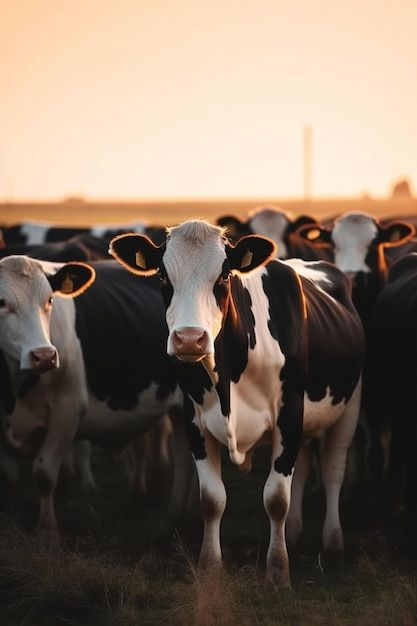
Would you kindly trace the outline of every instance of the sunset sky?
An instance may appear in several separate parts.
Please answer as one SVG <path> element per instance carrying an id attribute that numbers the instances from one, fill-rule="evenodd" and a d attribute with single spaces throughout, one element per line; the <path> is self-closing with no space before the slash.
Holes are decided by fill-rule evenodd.
<path id="1" fill-rule="evenodd" d="M 244 197 L 295 197 L 303 194 L 303 127 L 307 124 L 313 128 L 313 195 L 317 197 L 363 194 L 386 195 L 393 180 L 405 176 L 417 185 L 417 0 L 375 1 L 351 0 L 255 0 L 0 0 L 0 200 L 86 195 L 95 198 Z"/>

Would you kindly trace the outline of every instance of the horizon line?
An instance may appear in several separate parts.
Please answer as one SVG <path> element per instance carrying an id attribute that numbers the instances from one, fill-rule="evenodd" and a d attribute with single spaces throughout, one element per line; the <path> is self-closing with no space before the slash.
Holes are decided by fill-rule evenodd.
<path id="1" fill-rule="evenodd" d="M 137 203 L 172 204 L 197 202 L 201 203 L 224 202 L 263 202 L 267 203 L 284 202 L 301 202 L 308 203 L 350 200 L 369 201 L 385 201 L 389 200 L 406 201 L 413 201 L 417 200 L 417 196 L 412 195 L 401 197 L 395 197 L 389 194 L 384 196 L 374 195 L 365 192 L 365 193 L 354 195 L 326 195 L 309 197 L 297 196 L 285 196 L 287 197 L 257 195 L 239 196 L 176 196 L 154 197 L 111 197 L 75 195 L 42 198 L 38 197 L 25 198 L 24 197 L 0 200 L 0 205 L 37 204 L 83 204 L 106 203 L 120 203 L 133 204 Z"/>

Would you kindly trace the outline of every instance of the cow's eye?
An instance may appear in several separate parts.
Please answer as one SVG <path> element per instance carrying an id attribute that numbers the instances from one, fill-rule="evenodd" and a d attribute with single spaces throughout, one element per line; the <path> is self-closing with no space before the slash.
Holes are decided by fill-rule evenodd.
<path id="1" fill-rule="evenodd" d="M 48 301 L 48 303 L 51 307 L 53 304 L 54 300 L 55 299 L 51 296 Z"/>
<path id="2" fill-rule="evenodd" d="M 6 302 L 4 298 L 0 298 L 0 309 L 4 308 L 6 306 Z"/>

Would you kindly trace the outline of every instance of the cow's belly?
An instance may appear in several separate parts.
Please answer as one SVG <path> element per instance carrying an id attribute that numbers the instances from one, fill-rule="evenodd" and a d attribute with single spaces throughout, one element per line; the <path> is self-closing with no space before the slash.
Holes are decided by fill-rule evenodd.
<path id="1" fill-rule="evenodd" d="M 112 410 L 106 402 L 99 401 L 90 394 L 87 411 L 81 421 L 77 434 L 78 438 L 96 439 L 100 440 L 113 436 L 128 436 L 142 433 L 166 412 L 170 406 L 179 401 L 179 395 L 172 394 L 164 400 L 157 399 L 157 385 L 153 383 L 139 395 L 137 404 L 132 410 Z"/>
<path id="2" fill-rule="evenodd" d="M 341 402 L 337 404 L 332 404 L 332 397 L 327 390 L 325 398 L 318 402 L 312 402 L 305 393 L 304 400 L 304 409 L 303 436 L 306 438 L 319 437 L 339 419 L 346 407 L 346 402 Z"/>

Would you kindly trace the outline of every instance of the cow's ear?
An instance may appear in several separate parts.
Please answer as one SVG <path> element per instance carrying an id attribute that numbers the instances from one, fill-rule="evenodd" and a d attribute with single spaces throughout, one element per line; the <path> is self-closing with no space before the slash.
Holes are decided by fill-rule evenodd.
<path id="1" fill-rule="evenodd" d="M 90 265 L 79 262 L 72 262 L 64 265 L 54 274 L 47 276 L 53 291 L 61 296 L 68 297 L 75 297 L 83 293 L 94 281 L 96 276 L 96 272 Z"/>
<path id="2" fill-rule="evenodd" d="M 222 227 L 226 229 L 226 236 L 233 238 L 240 237 L 244 235 L 249 233 L 249 227 L 247 222 L 243 222 L 238 218 L 234 216 L 228 215 L 219 217 L 216 221 L 217 225 Z"/>
<path id="3" fill-rule="evenodd" d="M 397 221 L 388 223 L 386 226 L 378 225 L 378 240 L 385 245 L 392 247 L 402 244 L 410 240 L 415 234 L 415 229 L 413 225 L 407 222 Z"/>
<path id="4" fill-rule="evenodd" d="M 160 266 L 165 247 L 164 245 L 159 247 L 154 244 L 147 236 L 129 233 L 120 235 L 112 239 L 110 243 L 109 250 L 110 254 L 122 265 L 129 271 L 137 275 L 149 276 L 157 273 Z"/>
<path id="5" fill-rule="evenodd" d="M 333 245 L 332 238 L 331 240 L 332 231 L 325 228 L 316 223 L 303 226 L 297 230 L 297 236 L 304 240 L 313 246 L 318 247 L 332 247 Z"/>
<path id="6" fill-rule="evenodd" d="M 226 252 L 229 263 L 232 270 L 236 270 L 242 273 L 247 273 L 269 262 L 276 256 L 277 248 L 276 243 L 265 237 L 254 235 L 242 237 L 235 246 L 228 244 L 226 246 Z"/>
<path id="7" fill-rule="evenodd" d="M 320 228 L 320 226 L 316 219 L 310 216 L 306 215 L 300 215 L 294 220 L 289 223 L 288 227 L 288 231 L 294 233 L 298 231 L 301 227 L 306 226 Z"/>

